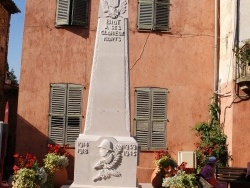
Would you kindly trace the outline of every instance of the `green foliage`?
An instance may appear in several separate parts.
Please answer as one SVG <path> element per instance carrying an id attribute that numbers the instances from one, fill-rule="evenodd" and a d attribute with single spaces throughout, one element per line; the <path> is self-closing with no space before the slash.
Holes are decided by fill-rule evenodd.
<path id="1" fill-rule="evenodd" d="M 10 72 L 8 72 L 8 76 L 12 83 L 17 84 L 18 84 L 18 81 L 16 76 L 14 72 L 14 68 L 13 70 L 12 68 Z"/>
<path id="2" fill-rule="evenodd" d="M 209 105 L 210 117 L 208 122 L 202 122 L 195 125 L 194 130 L 198 133 L 195 135 L 201 138 L 199 142 L 195 143 L 196 147 L 195 151 L 197 156 L 198 164 L 198 169 L 205 165 L 208 157 L 213 155 L 214 156 L 219 160 L 218 162 L 218 166 L 228 166 L 228 160 L 233 158 L 229 155 L 228 150 L 228 146 L 226 142 L 228 137 L 224 134 L 223 129 L 219 122 L 219 116 L 220 110 L 218 105 L 215 101 L 213 96 L 212 101 L 213 102 Z"/>
<path id="3" fill-rule="evenodd" d="M 16 76 L 14 72 L 14 71 L 13 67 L 10 72 L 9 70 L 9 66 L 7 62 L 5 64 L 5 70 L 7 73 L 7 79 L 11 80 L 12 83 L 17 84 L 18 84 L 18 81 Z"/>
<path id="4" fill-rule="evenodd" d="M 154 163 L 156 163 L 154 164 L 160 168 L 165 168 L 169 167 L 169 166 L 173 168 L 173 169 L 177 167 L 177 163 L 171 156 L 168 151 L 168 149 L 164 150 L 154 151 L 155 159 Z"/>
<path id="5" fill-rule="evenodd" d="M 155 164 L 161 168 L 165 168 L 171 166 L 169 167 L 175 168 L 177 166 L 177 162 L 173 159 L 171 157 L 165 156 L 155 161 Z"/>
<path id="6" fill-rule="evenodd" d="M 66 167 L 69 163 L 68 157 L 63 155 L 62 156 L 54 153 L 48 153 L 45 157 L 44 161 L 45 169 L 49 171 L 50 173 L 54 173 L 54 172 L 56 169 Z"/>
<path id="7" fill-rule="evenodd" d="M 249 67 L 250 63 L 250 41 L 248 40 L 247 40 L 243 42 L 244 45 L 240 47 L 239 46 L 235 46 L 235 49 L 232 51 L 234 51 L 235 55 L 238 60 L 240 64 L 248 65 Z"/>
<path id="8" fill-rule="evenodd" d="M 66 167 L 69 163 L 68 157 L 64 155 L 62 155 L 62 156 L 55 153 L 49 153 L 45 156 L 44 161 L 44 166 L 48 175 L 48 179 L 46 183 L 46 187 L 49 188 L 53 188 L 53 178 L 55 171 L 56 170 L 60 168 Z"/>
<path id="9" fill-rule="evenodd" d="M 45 183 L 47 180 L 47 176 L 48 176 L 46 172 L 44 167 L 39 167 L 41 168 L 37 168 L 36 173 L 37 178 L 38 182 L 40 182 L 41 185 Z"/>
<path id="10" fill-rule="evenodd" d="M 57 144 L 55 145 L 48 144 L 48 149 L 49 149 L 48 153 L 43 160 L 44 162 L 44 167 L 46 171 L 48 174 L 48 176 L 46 184 L 45 183 L 46 188 L 54 188 L 53 181 L 53 177 L 56 170 L 67 166 L 69 163 L 68 154 L 65 149 L 69 146 L 67 146 L 61 147 L 61 146 Z"/>
<path id="11" fill-rule="evenodd" d="M 19 170 L 18 170 L 16 174 L 13 176 L 13 180 L 12 187 L 15 188 L 36 188 L 38 185 L 36 181 L 36 174 L 34 170 L 33 169 L 23 168 Z"/>
<path id="12" fill-rule="evenodd" d="M 13 176 L 13 180 L 12 185 L 13 188 L 37 188 L 37 186 L 42 184 L 46 182 L 47 178 L 47 174 L 44 169 L 45 168 L 39 168 L 37 167 L 36 169 L 30 168 L 22 168 L 17 171 Z"/>
<path id="13" fill-rule="evenodd" d="M 13 187 L 14 188 L 36 188 L 37 186 L 42 184 L 46 182 L 47 180 L 47 173 L 46 173 L 44 168 L 43 167 L 39 167 L 38 164 L 36 157 L 34 155 L 27 153 L 26 156 L 22 156 L 18 153 L 13 156 L 15 159 L 15 164 L 13 167 L 14 172 L 12 185 Z"/>
<path id="14" fill-rule="evenodd" d="M 48 154 L 45 156 L 44 161 L 44 167 L 39 167 L 39 165 L 36 156 L 32 155 L 33 154 L 28 153 L 24 156 L 21 155 L 17 153 L 13 156 L 15 159 L 15 163 L 13 167 L 14 173 L 13 177 L 12 186 L 14 188 L 36 188 L 41 185 L 43 187 L 50 188 L 54 188 L 53 177 L 56 170 L 66 167 L 69 163 L 68 153 L 65 149 L 69 147 L 67 145 L 63 146 L 63 147 L 57 144 L 55 145 L 48 144 Z"/>
<path id="15" fill-rule="evenodd" d="M 172 188 L 198 188 L 198 183 L 196 179 L 195 174 L 186 174 L 185 171 L 179 170 L 178 171 L 176 175 L 172 177 L 168 177 L 163 180 L 163 184 L 162 185 L 163 187 Z"/>

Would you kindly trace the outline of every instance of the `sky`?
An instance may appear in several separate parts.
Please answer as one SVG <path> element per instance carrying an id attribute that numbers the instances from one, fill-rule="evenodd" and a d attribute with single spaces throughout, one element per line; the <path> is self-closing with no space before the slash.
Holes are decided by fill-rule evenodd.
<path id="1" fill-rule="evenodd" d="M 8 58 L 7 56 L 9 66 L 9 70 L 13 69 L 18 81 L 19 81 L 20 77 L 21 56 L 22 52 L 22 48 L 23 30 L 24 23 L 25 7 L 25 0 L 11 0 L 14 2 L 21 12 L 21 13 L 12 14 L 11 16 L 10 29 L 9 41 L 8 52 Z"/>

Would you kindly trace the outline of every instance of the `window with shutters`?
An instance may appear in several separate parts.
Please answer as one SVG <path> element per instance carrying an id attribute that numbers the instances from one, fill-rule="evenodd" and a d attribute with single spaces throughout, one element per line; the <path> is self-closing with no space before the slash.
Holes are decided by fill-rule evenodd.
<path id="1" fill-rule="evenodd" d="M 167 89 L 157 88 L 135 88 L 135 111 L 134 126 L 135 124 L 134 132 L 138 143 L 142 150 L 146 150 L 157 149 L 166 147 L 166 116 L 167 94 Z"/>
<path id="2" fill-rule="evenodd" d="M 137 27 L 138 25 L 138 30 L 155 30 L 168 31 L 169 29 L 169 20 L 170 4 L 170 0 L 138 0 L 138 22 Z"/>
<path id="3" fill-rule="evenodd" d="M 56 22 L 55 25 L 58 26 L 75 26 L 88 27 L 89 13 L 89 0 L 57 0 Z"/>
<path id="4" fill-rule="evenodd" d="M 49 124 L 49 138 L 50 142 L 63 145 L 68 144 L 71 146 L 74 146 L 75 142 L 81 131 L 82 107 L 82 98 L 83 88 L 81 85 L 67 84 L 51 84 L 50 91 L 50 101 Z"/>

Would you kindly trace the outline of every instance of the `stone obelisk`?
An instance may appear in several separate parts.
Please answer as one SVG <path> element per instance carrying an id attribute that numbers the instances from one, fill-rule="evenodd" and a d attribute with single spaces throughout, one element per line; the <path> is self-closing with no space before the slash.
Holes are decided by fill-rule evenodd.
<path id="1" fill-rule="evenodd" d="M 130 136 L 129 83 L 129 67 L 128 44 L 128 0 L 100 0 L 97 31 L 91 77 L 86 118 L 84 133 L 79 135 L 75 147 L 75 158 L 74 181 L 70 188 L 110 188 L 114 187 L 119 188 L 137 188 L 136 174 L 138 155 L 138 145 L 134 138 Z"/>

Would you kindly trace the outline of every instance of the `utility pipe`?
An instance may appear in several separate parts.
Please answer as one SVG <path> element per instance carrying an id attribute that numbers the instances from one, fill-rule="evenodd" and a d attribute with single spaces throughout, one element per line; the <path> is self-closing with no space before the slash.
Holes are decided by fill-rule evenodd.
<path id="1" fill-rule="evenodd" d="M 219 8 L 219 4 L 220 2 L 219 0 L 215 0 L 214 7 L 215 11 L 214 16 L 214 28 L 215 26 L 214 31 L 214 95 L 215 93 L 216 95 L 218 91 L 218 49 L 219 51 L 218 44 L 218 33 L 219 29 L 218 31 L 219 26 L 218 28 L 219 10 L 218 12 Z M 216 96 L 215 100 L 217 101 L 217 95 Z"/>

